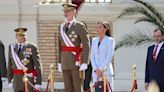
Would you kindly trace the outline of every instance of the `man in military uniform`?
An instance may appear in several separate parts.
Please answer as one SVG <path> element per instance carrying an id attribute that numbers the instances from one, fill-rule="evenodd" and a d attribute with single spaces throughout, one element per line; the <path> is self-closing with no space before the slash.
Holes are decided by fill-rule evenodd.
<path id="1" fill-rule="evenodd" d="M 84 24 L 80 22 L 75 19 L 76 10 L 75 9 L 77 6 L 74 4 L 68 3 L 66 3 L 62 5 L 64 9 L 63 8 L 65 20 L 59 27 L 59 58 L 58 71 L 63 73 L 64 82 L 65 86 L 65 92 L 81 92 L 81 79 L 79 76 L 80 72 L 86 70 L 87 68 L 88 63 L 89 59 L 89 51 L 90 43 L 88 33 L 86 28 Z M 79 60 L 79 56 L 81 52 L 82 54 L 82 61 Z M 81 49 L 81 45 L 82 43 L 82 47 Z"/>
<path id="2" fill-rule="evenodd" d="M 37 47 L 34 44 L 27 42 L 26 37 L 26 33 L 27 29 L 25 28 L 18 28 L 16 29 L 15 30 L 16 34 L 16 38 L 17 42 L 10 45 L 9 48 L 9 55 L 8 60 L 9 58 L 8 65 L 8 76 L 9 86 L 13 85 L 14 91 L 15 92 L 23 92 L 25 89 L 25 82 L 23 81 L 23 77 L 25 73 L 25 69 L 27 74 L 27 77 L 28 81 L 32 83 L 34 85 L 35 89 L 36 90 L 40 90 L 41 82 L 41 72 L 40 59 L 40 55 L 39 55 Z M 29 91 L 30 92 L 34 92 L 34 88 L 28 84 L 27 87 Z"/>
<path id="3" fill-rule="evenodd" d="M 4 50 L 4 46 L 1 40 L 0 42 L 0 92 L 2 92 L 2 81 L 6 79 L 6 62 Z"/>

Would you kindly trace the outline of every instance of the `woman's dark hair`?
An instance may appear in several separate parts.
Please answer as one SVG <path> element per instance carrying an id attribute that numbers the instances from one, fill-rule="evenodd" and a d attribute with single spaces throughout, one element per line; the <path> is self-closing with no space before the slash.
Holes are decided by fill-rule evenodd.
<path id="1" fill-rule="evenodd" d="M 101 24 L 105 27 L 104 28 L 108 29 L 107 30 L 105 34 L 105 35 L 112 37 L 112 33 L 111 28 L 108 22 L 104 21 L 106 22 L 99 22 L 96 24 Z"/>

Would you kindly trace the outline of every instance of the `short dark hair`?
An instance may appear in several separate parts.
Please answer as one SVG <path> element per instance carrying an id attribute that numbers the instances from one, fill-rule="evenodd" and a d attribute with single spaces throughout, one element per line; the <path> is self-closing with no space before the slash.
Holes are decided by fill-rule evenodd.
<path id="1" fill-rule="evenodd" d="M 155 32 L 160 31 L 162 35 L 164 35 L 164 31 L 163 31 L 159 28 L 158 28 L 153 31 Z"/>

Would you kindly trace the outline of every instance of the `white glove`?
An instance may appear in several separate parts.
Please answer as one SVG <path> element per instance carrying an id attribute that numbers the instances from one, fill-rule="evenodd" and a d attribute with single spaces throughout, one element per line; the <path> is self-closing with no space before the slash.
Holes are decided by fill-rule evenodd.
<path id="1" fill-rule="evenodd" d="M 8 86 L 9 88 L 13 88 L 13 83 L 9 83 Z"/>
<path id="2" fill-rule="evenodd" d="M 41 85 L 37 84 L 35 85 L 35 89 L 37 89 L 39 91 L 41 91 Z"/>
<path id="3" fill-rule="evenodd" d="M 88 68 L 88 64 L 84 63 L 82 63 L 82 65 L 80 67 L 79 71 L 83 71 L 87 69 Z"/>
<path id="4" fill-rule="evenodd" d="M 58 70 L 61 74 L 62 70 L 62 66 L 60 62 L 58 65 Z"/>
<path id="5" fill-rule="evenodd" d="M 27 76 L 29 77 L 33 77 L 33 73 L 28 73 Z"/>
<path id="6" fill-rule="evenodd" d="M 1 77 L 1 81 L 6 81 L 8 79 L 5 77 Z"/>
<path id="7" fill-rule="evenodd" d="M 76 61 L 75 60 L 75 65 L 78 66 L 80 66 L 80 62 Z"/>

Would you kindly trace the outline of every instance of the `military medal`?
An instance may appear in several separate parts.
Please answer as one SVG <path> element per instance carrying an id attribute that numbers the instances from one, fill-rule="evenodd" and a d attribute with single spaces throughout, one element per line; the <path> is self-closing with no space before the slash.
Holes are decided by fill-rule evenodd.
<path id="1" fill-rule="evenodd" d="M 74 38 L 77 38 L 77 35 L 75 33 Z"/>
<path id="2" fill-rule="evenodd" d="M 72 31 L 71 34 L 75 34 L 75 31 Z"/>
<path id="3" fill-rule="evenodd" d="M 69 36 L 71 39 L 73 37 L 71 33 Z"/>
<path id="4" fill-rule="evenodd" d="M 26 58 L 24 58 L 22 63 L 24 64 L 22 65 L 27 65 L 30 61 Z"/>
<path id="5" fill-rule="evenodd" d="M 75 35 L 75 31 L 71 31 L 71 35 L 70 33 L 69 37 L 73 43 L 74 41 L 75 43 L 76 38 L 78 37 L 76 33 Z"/>
<path id="6" fill-rule="evenodd" d="M 32 52 L 31 48 L 25 48 L 25 51 L 23 53 L 25 58 L 22 60 L 23 65 L 27 65 L 30 61 L 26 58 L 30 57 L 31 54 L 32 56 Z"/>
<path id="7" fill-rule="evenodd" d="M 31 48 L 26 48 L 25 52 L 29 55 L 32 55 Z"/>
<path id="8" fill-rule="evenodd" d="M 75 38 L 72 38 L 71 41 L 74 42 L 75 42 Z"/>

